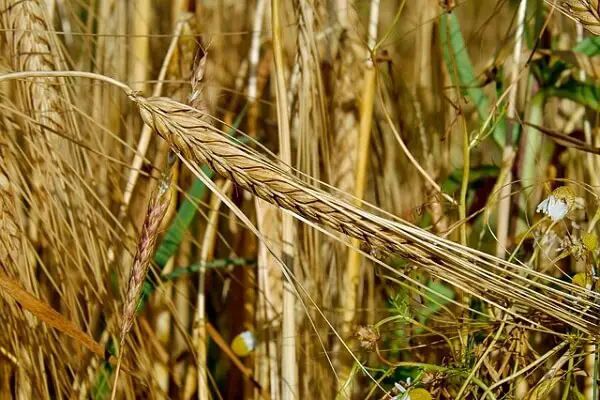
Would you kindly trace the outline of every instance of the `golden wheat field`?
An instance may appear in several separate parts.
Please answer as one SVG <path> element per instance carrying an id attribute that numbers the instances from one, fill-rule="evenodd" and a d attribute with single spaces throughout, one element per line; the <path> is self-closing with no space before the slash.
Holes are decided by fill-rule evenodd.
<path id="1" fill-rule="evenodd" d="M 600 245 L 600 3 L 593 0 L 0 0 L 0 399 L 169 399 L 600 400 Z"/>

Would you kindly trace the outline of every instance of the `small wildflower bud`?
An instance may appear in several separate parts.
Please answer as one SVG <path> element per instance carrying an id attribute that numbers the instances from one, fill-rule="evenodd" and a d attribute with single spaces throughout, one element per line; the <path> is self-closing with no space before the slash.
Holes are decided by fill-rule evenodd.
<path id="1" fill-rule="evenodd" d="M 536 212 L 540 212 L 549 216 L 554 223 L 562 219 L 574 208 L 576 201 L 576 197 L 572 189 L 567 186 L 563 186 L 554 190 L 547 198 L 540 202 L 536 209 Z"/>
<path id="2" fill-rule="evenodd" d="M 370 349 L 374 348 L 375 344 L 380 340 L 380 336 L 376 330 L 373 326 L 359 326 L 355 334 L 355 335 L 361 347 L 366 349 Z"/>
<path id="3" fill-rule="evenodd" d="M 583 245 L 588 251 L 592 252 L 596 250 L 598 245 L 597 241 L 597 237 L 595 233 L 593 232 L 589 232 L 591 233 L 586 233 L 581 236 L 581 241 Z"/>

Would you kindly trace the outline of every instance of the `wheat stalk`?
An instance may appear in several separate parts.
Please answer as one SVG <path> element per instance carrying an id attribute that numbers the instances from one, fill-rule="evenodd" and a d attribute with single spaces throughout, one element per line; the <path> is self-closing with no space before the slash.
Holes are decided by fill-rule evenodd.
<path id="1" fill-rule="evenodd" d="M 425 269 L 433 275 L 514 315 L 515 312 L 502 305 L 508 301 L 535 310 L 573 326 L 585 332 L 597 334 L 600 307 L 587 298 L 598 295 L 546 275 L 440 238 L 428 232 L 404 222 L 391 221 L 361 210 L 351 204 L 323 191 L 314 189 L 271 161 L 249 148 L 233 143 L 224 135 L 205 121 L 205 114 L 188 106 L 167 98 L 144 98 L 130 92 L 130 96 L 139 106 L 142 119 L 170 144 L 171 148 L 181 157 L 197 164 L 207 164 L 219 174 L 259 197 L 307 220 L 359 239 L 373 252 L 394 253 Z M 560 289 L 553 288 L 535 280 L 545 281 Z M 532 323 L 522 312 L 518 316 Z"/>

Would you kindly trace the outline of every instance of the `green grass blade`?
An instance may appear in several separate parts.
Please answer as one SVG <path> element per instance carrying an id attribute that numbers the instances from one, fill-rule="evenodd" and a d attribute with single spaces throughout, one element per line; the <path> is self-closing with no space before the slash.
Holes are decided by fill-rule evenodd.
<path id="1" fill-rule="evenodd" d="M 478 87 L 478 80 L 474 73 L 470 57 L 460 29 L 460 24 L 455 13 L 450 13 L 441 15 L 440 33 L 444 59 L 454 85 L 459 85 L 463 95 L 468 96 L 475 106 L 480 119 L 485 120 L 489 114 L 489 103 L 482 89 Z"/>
<path id="2" fill-rule="evenodd" d="M 185 233 L 196 215 L 197 207 L 200 201 L 205 194 L 207 189 L 203 182 L 198 179 L 196 179 L 186 196 L 168 230 L 157 250 L 154 257 L 154 261 L 161 270 L 173 255 L 179 246 Z M 204 166 L 200 169 L 211 179 L 215 174 L 209 167 Z"/>
<path id="3" fill-rule="evenodd" d="M 573 51 L 581 53 L 589 57 L 594 57 L 592 56 L 600 55 L 600 37 L 595 36 L 593 37 L 588 37 L 583 40 L 573 47 Z"/>
<path id="4" fill-rule="evenodd" d="M 600 87 L 590 84 L 578 81 L 574 79 L 570 79 L 559 87 L 549 87 L 545 89 L 545 94 L 549 97 L 557 97 L 569 99 L 583 105 L 587 106 L 596 111 L 600 111 Z"/>
<path id="5" fill-rule="evenodd" d="M 161 280 L 164 282 L 175 280 L 185 275 L 199 271 L 201 267 L 208 269 L 218 269 L 230 266 L 252 266 L 257 262 L 254 260 L 250 260 L 242 258 L 235 258 L 231 259 L 220 259 L 214 260 L 203 265 L 200 263 L 194 263 L 185 267 L 175 269 L 169 273 L 161 276 Z M 145 297 L 148 297 L 155 290 L 157 286 L 147 279 L 143 287 L 142 292 Z"/>
<path id="6" fill-rule="evenodd" d="M 440 18 L 440 31 L 443 54 L 444 61 L 451 77 L 453 84 L 460 86 L 462 95 L 468 97 L 475 106 L 478 116 L 483 123 L 488 119 L 490 110 L 490 103 L 483 90 L 479 85 L 478 80 L 474 72 L 472 64 L 460 27 L 459 21 L 455 13 L 445 13 Z M 505 141 L 504 137 L 505 131 L 504 119 L 494 127 L 493 139 L 500 147 L 504 146 Z"/>

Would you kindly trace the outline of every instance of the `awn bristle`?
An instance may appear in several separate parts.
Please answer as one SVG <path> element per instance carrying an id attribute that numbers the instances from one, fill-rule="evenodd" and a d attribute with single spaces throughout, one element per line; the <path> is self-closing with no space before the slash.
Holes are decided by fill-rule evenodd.
<path id="1" fill-rule="evenodd" d="M 427 270 L 432 275 L 499 307 L 507 301 L 539 311 L 548 317 L 560 320 L 586 332 L 597 334 L 600 306 L 592 302 L 596 295 L 546 275 L 440 238 L 428 232 L 404 222 L 394 222 L 360 210 L 351 204 L 321 190 L 313 189 L 290 173 L 246 146 L 233 143 L 229 138 L 203 120 L 207 116 L 196 109 L 167 98 L 144 98 L 130 93 L 133 100 L 138 103 L 142 119 L 170 144 L 171 148 L 181 157 L 196 165 L 208 164 L 214 171 L 261 198 L 307 220 L 359 239 L 374 253 L 396 254 Z M 525 313 L 521 312 L 518 316 L 530 322 Z M 557 290 L 544 283 L 548 282 L 563 290 Z"/>

